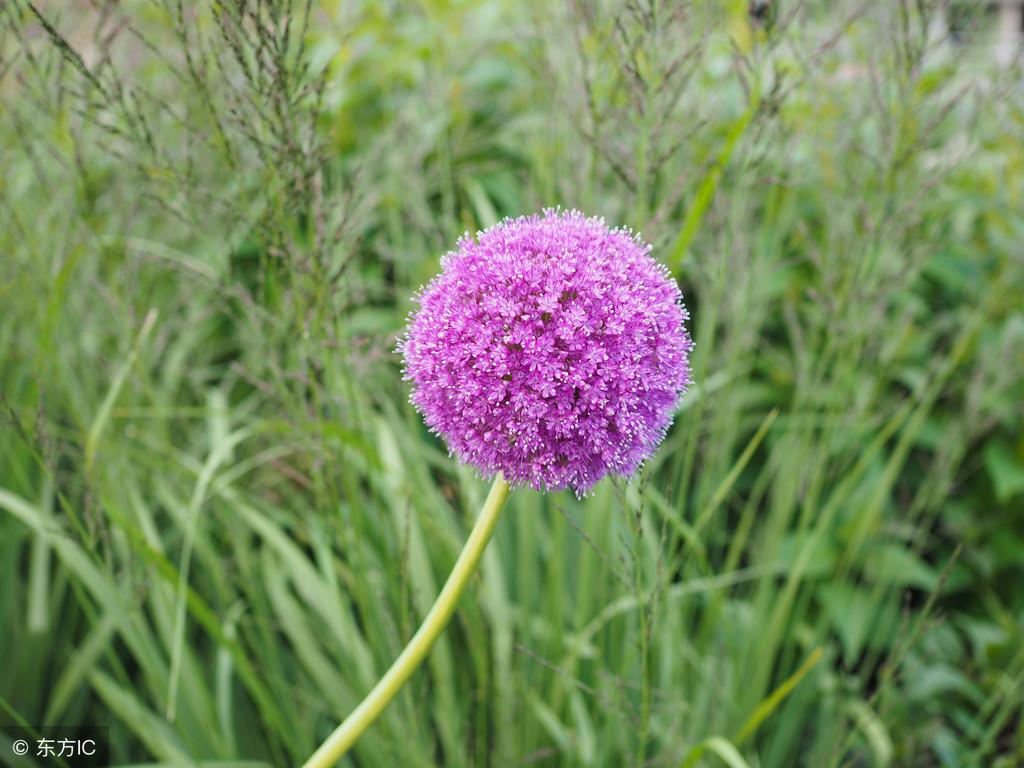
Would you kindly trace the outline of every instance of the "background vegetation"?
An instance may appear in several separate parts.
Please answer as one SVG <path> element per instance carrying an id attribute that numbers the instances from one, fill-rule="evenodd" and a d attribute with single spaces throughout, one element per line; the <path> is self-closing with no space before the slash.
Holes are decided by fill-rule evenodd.
<path id="1" fill-rule="evenodd" d="M 115 765 L 297 765 L 359 700 L 406 642 L 435 595 L 482 500 L 486 482 L 453 462 L 411 409 L 393 348 L 414 294 L 462 232 L 547 206 L 575 207 L 639 229 L 678 276 L 693 316 L 695 382 L 662 449 L 632 483 L 605 480 L 587 500 L 517 490 L 457 617 L 420 672 L 345 763 L 354 766 L 1016 766 L 1024 764 L 1024 107 L 1020 71 L 994 71 L 979 39 L 980 9 L 958 4 L 953 41 L 929 2 L 556 2 L 221 2 L 11 3 L 0 5 L 0 616 L 0 720 L 36 724 L 109 724 Z"/>

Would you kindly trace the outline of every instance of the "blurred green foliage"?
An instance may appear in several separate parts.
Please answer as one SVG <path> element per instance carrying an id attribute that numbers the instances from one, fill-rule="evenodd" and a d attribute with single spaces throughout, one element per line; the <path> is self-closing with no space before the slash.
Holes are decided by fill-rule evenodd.
<path id="1" fill-rule="evenodd" d="M 415 292 L 462 233 L 547 206 L 575 207 L 638 228 L 677 272 L 693 317 L 695 382 L 662 449 L 633 483 L 605 480 L 589 499 L 516 491 L 474 586 L 428 663 L 346 762 L 352 765 L 1016 766 L 1024 763 L 1024 115 L 1020 71 L 994 71 L 983 48 L 956 47 L 927 3 L 799 3 L 750 20 L 747 3 L 257 2 L 194 4 L 163 0 L 124 4 L 7 3 L 0 8 L 0 303 L 0 612 L 0 720 L 110 725 L 116 764 L 279 766 L 300 763 L 370 687 L 411 635 L 436 593 L 483 498 L 484 481 L 452 461 L 410 408 L 393 347 Z"/>

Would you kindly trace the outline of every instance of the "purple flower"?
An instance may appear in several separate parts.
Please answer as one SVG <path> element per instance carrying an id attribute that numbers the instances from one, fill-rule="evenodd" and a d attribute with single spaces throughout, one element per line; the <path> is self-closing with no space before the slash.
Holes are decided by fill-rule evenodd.
<path id="1" fill-rule="evenodd" d="M 547 210 L 541 215 L 506 220 L 472 238 L 467 235 L 442 260 L 442 272 L 416 297 L 419 305 L 399 346 L 405 360 L 405 378 L 413 383 L 412 401 L 432 431 L 445 438 L 451 453 L 489 475 L 501 470 L 511 484 L 528 484 L 541 491 L 572 487 L 581 496 L 610 471 L 629 477 L 663 440 L 678 401 L 689 381 L 688 354 L 692 345 L 683 322 L 688 318 L 679 289 L 668 270 L 650 256 L 650 247 L 623 229 L 609 229 L 601 218 L 587 218 L 582 213 Z"/>

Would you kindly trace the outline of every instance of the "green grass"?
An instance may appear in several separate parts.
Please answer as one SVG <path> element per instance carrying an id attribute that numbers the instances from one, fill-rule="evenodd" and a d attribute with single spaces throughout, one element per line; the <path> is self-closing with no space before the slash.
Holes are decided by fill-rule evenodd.
<path id="1" fill-rule="evenodd" d="M 343 764 L 355 766 L 1014 766 L 1024 762 L 1024 126 L 1019 73 L 992 70 L 983 48 L 955 49 L 931 35 L 917 3 L 785 5 L 770 29 L 749 27 L 745 2 L 636 5 L 476 3 L 366 4 L 289 3 L 185 4 L 161 0 L 99 13 L 15 2 L 0 8 L 0 616 L 0 723 L 110 725 L 114 765 L 286 766 L 301 763 L 389 667 L 433 601 L 485 496 L 487 481 L 453 461 L 411 408 L 393 347 L 414 295 L 461 233 L 549 205 L 574 206 L 638 228 L 678 276 L 693 318 L 695 381 L 661 450 L 630 483 L 605 479 L 589 498 L 515 490 L 468 594 L 426 663 Z"/>

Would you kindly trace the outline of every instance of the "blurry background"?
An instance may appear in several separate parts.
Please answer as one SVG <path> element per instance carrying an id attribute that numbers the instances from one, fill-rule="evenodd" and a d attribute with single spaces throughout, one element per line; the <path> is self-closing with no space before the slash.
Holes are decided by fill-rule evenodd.
<path id="1" fill-rule="evenodd" d="M 547 206 L 573 207 L 640 230 L 678 277 L 693 317 L 695 382 L 662 449 L 632 483 L 605 480 L 588 499 L 516 491 L 470 592 L 427 663 L 348 759 L 347 766 L 1022 766 L 1024 755 L 1024 100 L 1012 13 L 983 2 L 442 1 L 8 2 L 0 10 L 0 723 L 110 725 L 114 764 L 287 766 L 301 762 L 392 662 L 434 598 L 482 501 L 486 482 L 452 461 L 409 406 L 394 346 L 415 292 L 462 233 Z"/>

